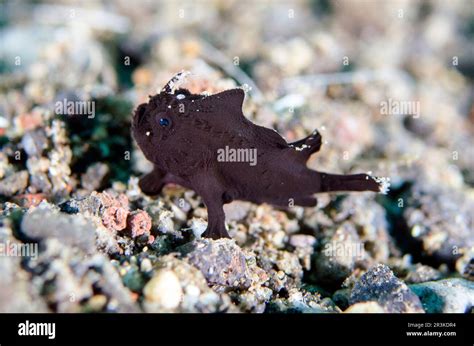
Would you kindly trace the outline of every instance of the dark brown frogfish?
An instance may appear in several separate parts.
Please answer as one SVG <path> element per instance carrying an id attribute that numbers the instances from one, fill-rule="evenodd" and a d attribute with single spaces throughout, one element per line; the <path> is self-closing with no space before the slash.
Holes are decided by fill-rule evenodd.
<path id="1" fill-rule="evenodd" d="M 192 94 L 186 89 L 177 88 L 179 83 L 187 73 L 180 72 L 168 82 L 159 94 L 150 97 L 149 101 L 138 106 L 132 121 L 132 134 L 147 159 L 155 165 L 153 171 L 140 179 L 139 186 L 146 195 L 158 195 L 165 184 L 171 183 L 192 189 L 201 196 L 208 212 L 208 226 L 202 236 L 216 239 L 229 236 L 226 229 L 223 205 L 235 200 L 244 200 L 256 203 L 267 203 L 279 206 L 299 205 L 304 206 L 315 206 L 317 202 L 314 193 L 340 191 L 362 191 L 387 192 L 386 180 L 365 174 L 343 175 L 324 173 L 309 169 L 306 165 L 308 158 L 320 149 L 322 142 L 320 133 L 315 131 L 305 138 L 288 144 L 276 131 L 254 124 L 243 115 L 242 109 L 245 93 L 240 87 L 211 95 Z"/>

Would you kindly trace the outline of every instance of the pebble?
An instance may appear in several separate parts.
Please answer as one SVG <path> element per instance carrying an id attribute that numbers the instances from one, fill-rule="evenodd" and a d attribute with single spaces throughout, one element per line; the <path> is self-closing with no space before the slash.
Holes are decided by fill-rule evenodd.
<path id="1" fill-rule="evenodd" d="M 250 283 L 250 274 L 247 267 L 245 256 L 240 247 L 236 245 L 234 240 L 226 239 L 213 240 L 205 238 L 206 239 L 196 240 L 181 247 L 181 251 L 186 254 L 186 258 L 196 267 L 199 268 L 210 284 L 237 287 L 244 286 L 248 287 Z"/>
<path id="2" fill-rule="evenodd" d="M 357 262 L 363 259 L 366 254 L 362 243 L 353 225 L 349 223 L 344 223 L 334 231 L 326 233 L 326 237 L 322 240 L 320 249 L 316 253 L 314 261 L 314 274 L 317 281 L 333 286 L 339 286 L 352 272 Z"/>
<path id="3" fill-rule="evenodd" d="M 458 272 L 459 273 L 466 279 L 471 280 L 469 281 L 474 281 L 474 248 L 469 251 L 466 252 L 456 263 L 456 268 Z"/>
<path id="4" fill-rule="evenodd" d="M 150 260 L 151 259 L 145 258 L 145 260 L 144 258 L 140 264 L 140 270 L 143 272 L 150 272 L 153 268 L 152 264 Z"/>
<path id="5" fill-rule="evenodd" d="M 47 148 L 48 144 L 48 140 L 43 128 L 32 131 L 29 131 L 23 135 L 21 143 L 24 149 L 28 156 L 33 157 L 40 157 L 45 149 Z"/>
<path id="6" fill-rule="evenodd" d="M 467 251 L 474 246 L 474 227 L 472 227 L 472 212 L 474 209 L 474 200 L 467 195 L 455 190 L 450 190 L 442 187 L 424 183 L 416 183 L 413 189 L 412 196 L 409 198 L 407 208 L 405 208 L 404 215 L 412 238 L 421 243 L 423 254 L 427 257 L 443 263 L 453 263 L 461 256 L 463 252 Z"/>
<path id="7" fill-rule="evenodd" d="M 90 191 L 98 190 L 102 187 L 105 182 L 105 180 L 110 171 L 108 165 L 101 163 L 96 163 L 89 166 L 86 171 L 81 177 L 81 183 L 84 188 Z"/>
<path id="8" fill-rule="evenodd" d="M 428 281 L 438 280 L 442 277 L 441 273 L 437 270 L 431 267 L 424 265 L 416 265 L 414 270 L 410 271 L 406 277 L 405 282 L 409 284 L 420 283 Z"/>
<path id="9" fill-rule="evenodd" d="M 28 185 L 28 178 L 29 176 L 27 171 L 19 171 L 8 176 L 0 181 L 0 194 L 5 196 L 10 197 L 16 194 L 24 191 Z"/>
<path id="10" fill-rule="evenodd" d="M 385 309 L 376 302 L 372 301 L 368 301 L 370 302 L 366 302 L 356 303 L 347 308 L 344 312 L 347 313 L 386 313 Z"/>
<path id="11" fill-rule="evenodd" d="M 301 248 L 310 248 L 314 246 L 316 242 L 316 238 L 310 235 L 298 234 L 290 236 L 289 240 L 289 244 L 294 247 Z"/>
<path id="12" fill-rule="evenodd" d="M 349 302 L 351 305 L 362 302 L 374 301 L 384 308 L 386 312 L 394 313 L 407 312 L 425 312 L 418 296 L 413 293 L 403 281 L 399 280 L 387 266 L 380 264 L 367 271 L 356 283 L 351 292 Z"/>
<path id="13" fill-rule="evenodd" d="M 474 305 L 474 282 L 459 278 L 453 278 L 437 281 L 427 282 L 418 284 L 410 285 L 410 288 L 420 299 L 426 312 L 431 313 L 467 313 L 471 312 Z"/>
<path id="14" fill-rule="evenodd" d="M 134 238 L 145 234 L 149 235 L 152 226 L 152 222 L 151 218 L 145 211 L 141 210 L 136 210 L 128 214 L 127 223 L 127 227 L 130 232 L 132 237 Z"/>
<path id="15" fill-rule="evenodd" d="M 111 231 L 120 231 L 126 228 L 127 224 L 127 219 L 129 211 L 121 207 L 112 206 L 106 209 L 102 215 L 102 221 L 104 226 Z"/>
<path id="16" fill-rule="evenodd" d="M 24 216 L 21 223 L 21 229 L 28 238 L 39 241 L 43 241 L 49 238 L 56 238 L 63 244 L 78 247 L 87 253 L 92 253 L 96 252 L 95 241 L 95 228 L 91 221 L 79 214 L 71 215 L 63 213 L 57 210 L 48 203 L 43 201 L 39 206 L 29 210 Z"/>
<path id="17" fill-rule="evenodd" d="M 157 304 L 165 309 L 174 309 L 178 307 L 183 297 L 183 291 L 178 277 L 171 271 L 162 269 L 156 272 L 152 279 L 146 284 L 143 291 L 145 298 L 149 301 Z"/>

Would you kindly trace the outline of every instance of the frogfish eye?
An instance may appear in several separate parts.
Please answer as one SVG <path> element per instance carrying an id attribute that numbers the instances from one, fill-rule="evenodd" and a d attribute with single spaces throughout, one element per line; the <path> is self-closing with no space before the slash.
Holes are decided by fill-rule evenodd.
<path id="1" fill-rule="evenodd" d="M 169 119 L 165 118 L 160 118 L 159 121 L 160 126 L 165 127 L 169 126 L 170 123 Z"/>

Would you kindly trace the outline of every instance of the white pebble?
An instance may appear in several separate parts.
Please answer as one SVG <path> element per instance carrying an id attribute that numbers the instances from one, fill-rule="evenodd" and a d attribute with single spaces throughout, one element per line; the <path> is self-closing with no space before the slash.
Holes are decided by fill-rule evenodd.
<path id="1" fill-rule="evenodd" d="M 164 269 L 158 271 L 150 281 L 144 286 L 144 295 L 146 300 L 156 303 L 166 309 L 173 309 L 178 307 L 183 297 L 183 291 L 179 279 L 173 271 Z"/>

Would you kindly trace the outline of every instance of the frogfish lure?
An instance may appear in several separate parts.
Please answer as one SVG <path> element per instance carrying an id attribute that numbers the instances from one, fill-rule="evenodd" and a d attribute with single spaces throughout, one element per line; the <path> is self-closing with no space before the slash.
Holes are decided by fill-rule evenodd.
<path id="1" fill-rule="evenodd" d="M 158 195 L 165 184 L 177 184 L 195 191 L 201 196 L 208 212 L 208 226 L 202 236 L 217 239 L 229 236 L 225 224 L 223 205 L 235 200 L 243 200 L 255 203 L 266 203 L 283 207 L 288 206 L 290 201 L 295 205 L 313 207 L 318 203 L 313 194 L 325 192 L 344 191 L 370 191 L 386 193 L 388 186 L 386 179 L 363 174 L 344 175 L 325 173 L 310 169 L 305 165 L 310 156 L 320 150 L 322 142 L 321 134 L 316 130 L 304 139 L 289 143 L 274 130 L 254 124 L 244 116 L 242 109 L 245 93 L 240 87 L 211 95 L 192 94 L 189 90 L 178 87 L 188 72 L 180 72 L 169 81 L 160 93 L 150 97 L 149 101 L 138 106 L 132 120 L 132 134 L 147 159 L 153 163 L 154 169 L 139 180 L 140 189 L 147 195 Z"/>

